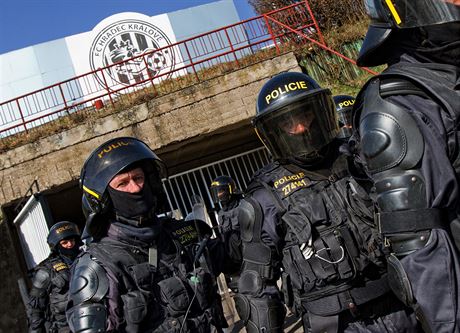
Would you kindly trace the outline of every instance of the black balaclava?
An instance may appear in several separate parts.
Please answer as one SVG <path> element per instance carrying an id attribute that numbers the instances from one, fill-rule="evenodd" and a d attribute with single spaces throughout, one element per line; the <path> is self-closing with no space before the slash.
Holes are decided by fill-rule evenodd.
<path id="1" fill-rule="evenodd" d="M 136 226 L 141 226 L 146 224 L 150 220 L 155 208 L 156 208 L 157 200 L 152 191 L 147 175 L 146 174 L 144 185 L 141 191 L 137 193 L 130 193 L 116 190 L 108 186 L 108 192 L 112 202 L 116 219 L 121 222 Z"/>
<path id="2" fill-rule="evenodd" d="M 223 201 L 221 201 L 222 208 L 225 212 L 226 211 L 233 209 L 237 207 L 242 196 L 241 194 L 231 194 L 229 200 Z"/>
<path id="3" fill-rule="evenodd" d="M 421 62 L 438 63 L 460 66 L 460 40 L 458 36 L 460 36 L 460 22 L 451 22 L 451 23 L 429 26 L 418 28 L 402 29 L 394 31 L 386 46 L 387 51 L 382 51 L 390 53 L 388 64 L 398 62 L 401 55 L 406 53 L 412 56 Z"/>
<path id="4" fill-rule="evenodd" d="M 451 23 L 426 27 L 422 28 L 422 32 L 424 36 L 424 39 L 421 46 L 416 51 L 419 56 L 425 57 L 431 61 L 434 62 L 460 66 L 460 22 L 451 22 Z"/>
<path id="5" fill-rule="evenodd" d="M 80 252 L 80 247 L 81 243 L 82 242 L 77 239 L 75 239 L 75 244 L 73 248 L 69 249 L 62 247 L 59 243 L 56 247 L 60 255 L 64 257 L 63 259 L 69 264 L 71 264 L 78 255 Z"/>

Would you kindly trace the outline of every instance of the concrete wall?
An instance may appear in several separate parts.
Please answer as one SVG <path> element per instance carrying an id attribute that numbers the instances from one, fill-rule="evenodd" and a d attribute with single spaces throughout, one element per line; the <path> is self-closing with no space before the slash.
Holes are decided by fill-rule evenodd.
<path id="1" fill-rule="evenodd" d="M 0 333 L 7 332 L 27 332 L 27 324 L 25 308 L 20 295 L 18 284 L 18 279 L 23 278 L 21 270 L 17 260 L 18 254 L 13 242 L 10 226 L 3 220 L 0 212 L 0 295 Z"/>
<path id="2" fill-rule="evenodd" d="M 89 64 L 91 44 L 94 40 L 93 31 L 89 31 L 11 51 L 0 55 L 0 103 L 59 82 L 84 74 L 93 70 Z M 236 8 L 232 0 L 223 0 L 159 15 L 151 16 L 151 23 L 167 34 L 172 43 L 235 23 L 240 21 Z M 172 30 L 167 29 L 170 24 Z M 124 13 L 128 18 L 130 14 Z M 163 22 L 165 18 L 167 23 Z"/>

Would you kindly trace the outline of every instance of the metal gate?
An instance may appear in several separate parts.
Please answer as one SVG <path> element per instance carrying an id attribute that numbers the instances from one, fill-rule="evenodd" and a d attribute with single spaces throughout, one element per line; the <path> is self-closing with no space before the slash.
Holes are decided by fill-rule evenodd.
<path id="1" fill-rule="evenodd" d="M 43 260 L 47 258 L 50 253 L 50 249 L 47 243 L 47 238 L 49 231 L 49 225 L 53 224 L 51 213 L 45 199 L 40 193 L 37 193 L 32 195 L 13 222 L 17 228 L 20 241 L 26 264 L 29 270 L 35 267 Z"/>
<path id="2" fill-rule="evenodd" d="M 163 180 L 163 185 L 166 192 L 171 210 L 179 210 L 182 216 L 185 217 L 192 212 L 194 202 L 193 197 L 198 196 L 202 198 L 209 212 L 216 212 L 216 207 L 212 200 L 209 189 L 212 180 L 218 176 L 227 175 L 234 179 L 239 189 L 244 190 L 246 187 L 253 173 L 269 162 L 269 158 L 268 151 L 263 147 L 259 148 L 212 163 L 181 173 L 171 176 Z"/>

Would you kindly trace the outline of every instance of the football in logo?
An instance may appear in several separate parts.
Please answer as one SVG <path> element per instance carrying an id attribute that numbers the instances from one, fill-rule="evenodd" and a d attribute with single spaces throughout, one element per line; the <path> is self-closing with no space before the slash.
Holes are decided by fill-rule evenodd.
<path id="1" fill-rule="evenodd" d="M 166 34 L 160 29 L 146 20 L 134 19 L 124 19 L 112 23 L 102 28 L 97 34 L 92 43 L 90 50 L 90 67 L 94 71 L 100 68 L 106 68 L 103 75 L 96 71 L 96 76 L 101 85 L 113 87 L 113 83 L 127 85 L 144 82 L 161 74 L 167 72 L 173 72 L 175 64 L 175 58 L 173 48 L 167 48 L 171 43 Z M 173 74 L 170 73 L 164 77 L 169 77 Z"/>

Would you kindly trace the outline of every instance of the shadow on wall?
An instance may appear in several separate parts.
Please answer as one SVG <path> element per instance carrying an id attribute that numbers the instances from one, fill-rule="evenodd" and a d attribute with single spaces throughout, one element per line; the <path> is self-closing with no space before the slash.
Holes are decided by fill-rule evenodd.
<path id="1" fill-rule="evenodd" d="M 11 238 L 11 234 L 7 224 L 4 220 L 0 220 L 0 244 L 3 244 L 0 248 L 0 300 L 2 300 L 0 303 L 0 333 L 6 332 L 17 333 L 27 332 L 27 322 L 25 308 L 22 302 L 17 279 L 21 275 L 19 264 L 16 258 L 15 252 Z"/>

